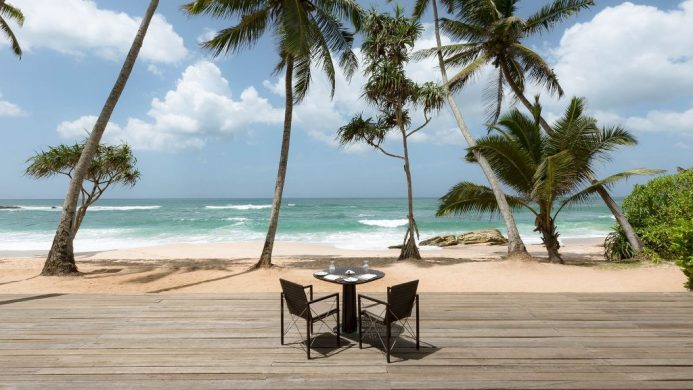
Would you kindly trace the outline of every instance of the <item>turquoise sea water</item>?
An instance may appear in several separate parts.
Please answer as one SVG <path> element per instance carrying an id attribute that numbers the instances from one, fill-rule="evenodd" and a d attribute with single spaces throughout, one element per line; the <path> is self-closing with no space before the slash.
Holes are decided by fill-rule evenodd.
<path id="1" fill-rule="evenodd" d="M 89 251 L 136 247 L 177 242 L 201 243 L 264 240 L 271 203 L 269 199 L 135 199 L 124 200 L 107 199 L 98 202 L 90 208 L 75 242 L 75 251 Z M 406 226 L 406 199 L 285 199 L 282 207 L 277 240 L 330 244 L 342 249 L 382 249 L 401 242 Z M 0 200 L 0 205 L 21 207 L 0 210 L 0 251 L 48 250 L 60 215 L 61 200 Z M 415 213 L 422 239 L 435 235 L 457 233 L 484 228 L 498 228 L 505 233 L 504 225 L 500 217 L 488 215 L 436 218 L 437 198 L 420 198 L 415 200 Z M 610 213 L 600 200 L 579 207 L 564 210 L 557 221 L 562 238 L 601 237 L 608 233 L 614 221 Z M 540 242 L 539 237 L 533 230 L 533 216 L 527 212 L 515 213 L 521 234 L 528 244 Z"/>

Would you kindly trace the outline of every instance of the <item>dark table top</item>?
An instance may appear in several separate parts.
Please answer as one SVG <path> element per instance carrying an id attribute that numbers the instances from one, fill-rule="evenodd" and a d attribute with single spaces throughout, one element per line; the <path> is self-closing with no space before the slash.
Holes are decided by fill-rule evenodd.
<path id="1" fill-rule="evenodd" d="M 366 283 L 383 278 L 386 275 L 382 272 L 374 269 L 370 269 L 366 272 L 362 267 L 336 267 L 334 274 L 341 277 L 335 280 L 324 279 L 325 276 L 329 275 L 329 272 L 327 269 L 322 271 L 328 272 L 328 275 L 319 276 L 314 274 L 314 278 L 328 282 L 339 284 L 353 284 L 353 285 Z M 368 279 L 360 279 L 359 276 L 367 273 L 370 274 L 376 275 L 375 277 Z M 356 277 L 357 281 L 345 281 L 344 278 L 351 277 Z M 346 275 L 347 270 L 355 271 L 353 275 Z"/>

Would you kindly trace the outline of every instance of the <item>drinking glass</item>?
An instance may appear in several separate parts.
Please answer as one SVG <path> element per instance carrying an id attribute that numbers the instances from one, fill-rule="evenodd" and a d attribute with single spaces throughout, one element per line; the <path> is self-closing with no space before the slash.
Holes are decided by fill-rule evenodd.
<path id="1" fill-rule="evenodd" d="M 329 266 L 328 270 L 330 274 L 334 274 L 336 269 L 334 261 L 331 261 Z"/>
<path id="2" fill-rule="evenodd" d="M 363 268 L 364 273 L 368 273 L 369 271 L 369 265 L 368 260 L 364 260 L 362 268 Z"/>

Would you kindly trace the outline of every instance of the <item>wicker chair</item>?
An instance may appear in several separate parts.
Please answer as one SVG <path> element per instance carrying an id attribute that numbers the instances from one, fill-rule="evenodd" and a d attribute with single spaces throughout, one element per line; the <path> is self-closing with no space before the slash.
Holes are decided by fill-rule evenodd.
<path id="1" fill-rule="evenodd" d="M 386 340 L 383 340 L 379 333 L 375 332 L 383 344 L 386 354 L 387 362 L 390 363 L 390 355 L 395 343 L 391 343 L 392 329 L 392 324 L 396 322 L 401 322 L 402 328 L 407 330 L 416 341 L 416 349 L 419 350 L 419 297 L 417 293 L 418 280 L 416 280 L 387 288 L 387 302 L 363 295 L 359 294 L 358 299 L 359 327 L 359 348 L 362 348 L 363 334 L 375 330 L 376 326 L 381 325 L 386 328 Z M 414 307 L 416 316 L 415 323 L 415 333 L 412 329 L 408 321 L 412 314 Z M 368 330 L 364 331 L 363 322 L 365 318 L 369 323 Z M 378 309 L 377 313 L 374 309 Z"/>
<path id="2" fill-rule="evenodd" d="M 340 344 L 339 300 L 339 293 L 331 294 L 317 299 L 313 299 L 313 285 L 303 286 L 280 278 L 282 288 L 281 299 L 281 344 L 284 345 L 284 337 L 287 332 L 284 327 L 284 301 L 292 318 L 289 328 L 293 325 L 301 335 L 297 322 L 300 318 L 306 321 L 306 346 L 307 358 L 310 359 L 310 352 L 312 341 L 311 335 L 314 329 L 314 324 L 319 322 L 327 325 L 324 320 L 332 315 L 336 316 L 336 341 L 338 348 Z M 334 297 L 335 303 L 329 310 L 319 313 L 315 312 L 311 306 L 316 303 L 324 301 Z M 306 289 L 309 289 L 309 301 L 306 295 Z"/>

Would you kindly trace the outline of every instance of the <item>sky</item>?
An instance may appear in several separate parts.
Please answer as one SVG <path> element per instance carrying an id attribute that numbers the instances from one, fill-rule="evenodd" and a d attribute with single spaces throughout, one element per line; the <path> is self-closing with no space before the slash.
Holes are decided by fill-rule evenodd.
<path id="1" fill-rule="evenodd" d="M 227 198 L 269 198 L 273 194 L 280 148 L 283 114 L 283 76 L 272 74 L 278 57 L 271 37 L 265 37 L 253 48 L 236 54 L 214 58 L 198 44 L 220 29 L 232 25 L 235 20 L 216 20 L 206 16 L 187 17 L 180 10 L 181 0 L 161 0 L 136 65 L 104 135 L 104 142 L 114 144 L 126 142 L 133 147 L 142 179 L 134 188 L 109 187 L 109 198 L 204 197 Z M 669 170 L 693 165 L 693 1 L 598 1 L 596 6 L 558 25 L 552 32 L 530 38 L 524 43 L 538 51 L 552 65 L 566 94 L 559 100 L 532 86 L 528 94 L 541 93 L 547 119 L 557 119 L 573 95 L 587 98 L 590 113 L 604 125 L 621 125 L 635 134 L 640 144 L 614 153 L 612 160 L 599 165 L 596 172 L 602 177 L 627 169 L 645 167 Z M 22 27 L 11 24 L 25 52 L 20 61 L 13 55 L 3 35 L 0 44 L 0 199 L 63 198 L 67 187 L 66 177 L 38 180 L 23 175 L 29 157 L 47 147 L 82 140 L 93 125 L 116 78 L 148 3 L 143 0 L 8 0 L 23 11 L 26 20 Z M 369 110 L 360 96 L 365 77 L 359 72 L 349 82 L 338 74 L 336 95 L 331 99 L 326 80 L 316 71 L 308 97 L 296 108 L 284 197 L 406 197 L 405 176 L 400 162 L 363 146 L 342 149 L 335 141 L 336 131 L 354 115 Z M 487 182 L 478 166 L 463 161 L 466 145 L 447 107 L 443 108 L 429 125 L 411 140 L 410 149 L 415 197 L 439 197 L 459 181 Z M 484 75 L 456 96 L 466 121 L 475 137 L 486 134 L 483 92 L 488 81 Z M 433 60 L 410 63 L 406 71 L 417 82 L 441 80 Z M 415 49 L 434 47 L 431 15 L 423 19 L 425 29 Z M 519 14 L 526 17 L 547 1 L 521 0 Z M 640 177 L 612 189 L 617 196 L 627 195 L 635 184 L 648 180 Z M 392 9 L 383 0 L 358 1 L 366 8 Z M 384 144 L 389 151 L 400 152 L 402 142 L 393 137 Z M 412 1 L 399 1 L 410 13 Z M 422 117 L 413 113 L 415 124 Z"/>

